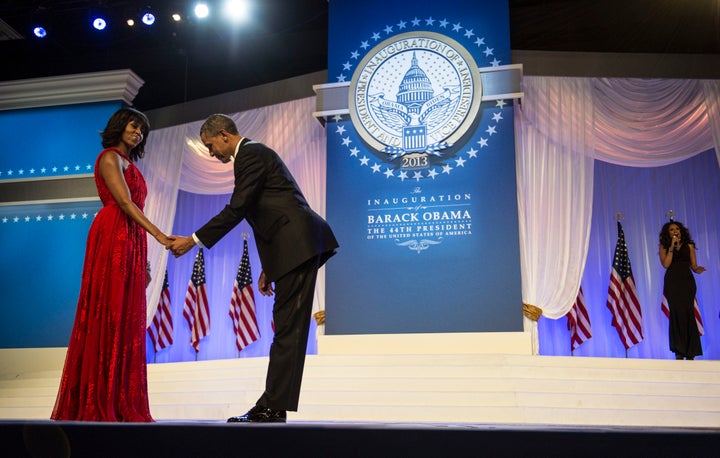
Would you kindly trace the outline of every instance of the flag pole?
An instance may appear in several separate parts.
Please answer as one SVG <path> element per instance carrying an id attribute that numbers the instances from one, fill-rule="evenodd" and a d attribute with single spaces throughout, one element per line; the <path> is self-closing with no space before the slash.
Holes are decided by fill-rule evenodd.
<path id="1" fill-rule="evenodd" d="M 249 235 L 247 232 L 243 232 L 242 235 L 243 241 L 246 242 Z M 239 359 L 240 355 L 240 350 L 238 350 L 237 352 L 237 356 Z"/>
<path id="2" fill-rule="evenodd" d="M 625 215 L 619 212 L 618 212 L 616 213 L 615 214 L 615 221 L 619 222 L 618 223 L 624 219 L 625 219 Z M 625 359 L 627 359 L 627 346 L 626 348 L 624 344 L 623 347 L 625 347 Z"/>
<path id="3" fill-rule="evenodd" d="M 243 232 L 243 253 L 238 268 L 233 287 L 230 303 L 229 315 L 235 334 L 235 346 L 237 350 L 236 357 L 239 358 L 242 350 L 247 346 L 261 338 L 255 311 L 255 301 L 252 286 L 253 281 L 247 242 L 248 233 Z"/>
<path id="4" fill-rule="evenodd" d="M 202 246 L 197 251 L 190 280 L 188 286 L 183 310 L 183 314 L 190 328 L 190 342 L 195 350 L 195 361 L 198 361 L 199 346 L 202 338 L 209 335 L 210 323 L 210 313 L 206 290 L 205 266 Z"/>
<path id="5" fill-rule="evenodd" d="M 625 349 L 626 358 L 628 358 L 627 349 L 643 340 L 642 327 L 642 309 L 639 302 L 624 234 L 621 221 L 624 217 L 623 213 L 618 212 L 614 214 L 617 224 L 618 238 L 613 256 L 610 283 L 608 289 L 608 299 L 606 304 L 613 316 L 612 324 L 616 329 Z"/>
<path id="6" fill-rule="evenodd" d="M 615 218 L 616 222 L 620 223 L 624 218 L 624 214 L 620 212 L 616 212 L 614 216 L 615 216 Z M 627 360 L 628 356 L 628 349 L 629 348 L 625 347 L 625 357 Z"/>

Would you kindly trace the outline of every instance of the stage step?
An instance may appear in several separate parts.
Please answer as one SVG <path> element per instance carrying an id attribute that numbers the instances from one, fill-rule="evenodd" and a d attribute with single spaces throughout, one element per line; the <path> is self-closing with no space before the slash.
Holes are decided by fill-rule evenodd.
<path id="1" fill-rule="evenodd" d="M 288 413 L 289 422 L 396 422 L 405 423 L 591 425 L 686 427 L 720 428 L 720 361 L 690 361 L 477 354 L 408 354 L 336 355 L 308 355 L 299 412 Z M 152 414 L 158 421 L 203 420 L 216 421 L 245 412 L 262 393 L 268 358 L 241 358 L 232 360 L 155 364 L 148 365 L 148 382 Z M 43 370 L 34 367 L 26 372 L 16 370 L 0 374 L 0 419 L 46 419 L 53 407 L 61 369 Z"/>

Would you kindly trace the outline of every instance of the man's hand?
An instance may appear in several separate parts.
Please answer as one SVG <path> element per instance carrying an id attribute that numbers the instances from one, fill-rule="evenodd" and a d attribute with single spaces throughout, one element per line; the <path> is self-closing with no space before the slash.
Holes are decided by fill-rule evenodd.
<path id="1" fill-rule="evenodd" d="M 262 295 L 267 296 L 272 296 L 274 291 L 272 286 L 272 282 L 268 282 L 266 277 L 264 271 L 262 271 L 258 280 L 258 290 Z"/>
<path id="2" fill-rule="evenodd" d="M 168 238 L 173 241 L 167 245 L 166 244 L 166 249 L 171 250 L 173 254 L 176 258 L 185 254 L 196 245 L 195 240 L 191 237 L 176 236 L 172 236 Z"/>

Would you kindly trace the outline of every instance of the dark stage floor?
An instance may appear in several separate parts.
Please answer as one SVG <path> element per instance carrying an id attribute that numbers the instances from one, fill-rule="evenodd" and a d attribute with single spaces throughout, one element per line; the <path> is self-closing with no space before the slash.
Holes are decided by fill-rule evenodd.
<path id="1" fill-rule="evenodd" d="M 613 427 L 593 427 L 487 424 L 444 424 L 293 422 L 282 424 L 229 425 L 219 421 L 160 421 L 154 424 L 69 422 L 5 420 L 0 422 L 0 453 L 5 457 L 239 457 L 247 456 L 286 457 L 437 457 L 464 456 L 503 457 L 714 457 L 720 455 L 720 429 L 700 429 Z"/>

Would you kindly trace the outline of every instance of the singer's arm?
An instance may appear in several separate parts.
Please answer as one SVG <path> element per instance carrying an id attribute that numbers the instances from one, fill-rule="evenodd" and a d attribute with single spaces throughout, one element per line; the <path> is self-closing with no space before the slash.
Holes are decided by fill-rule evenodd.
<path id="1" fill-rule="evenodd" d="M 689 244 L 690 252 L 691 267 L 692 271 L 696 273 L 696 274 L 700 274 L 706 271 L 705 267 L 697 265 L 696 254 L 695 248 L 693 244 Z"/>
<path id="2" fill-rule="evenodd" d="M 661 263 L 666 270 L 672 262 L 673 256 L 673 252 L 672 246 L 667 249 L 661 244 L 659 247 L 659 254 Z"/>

